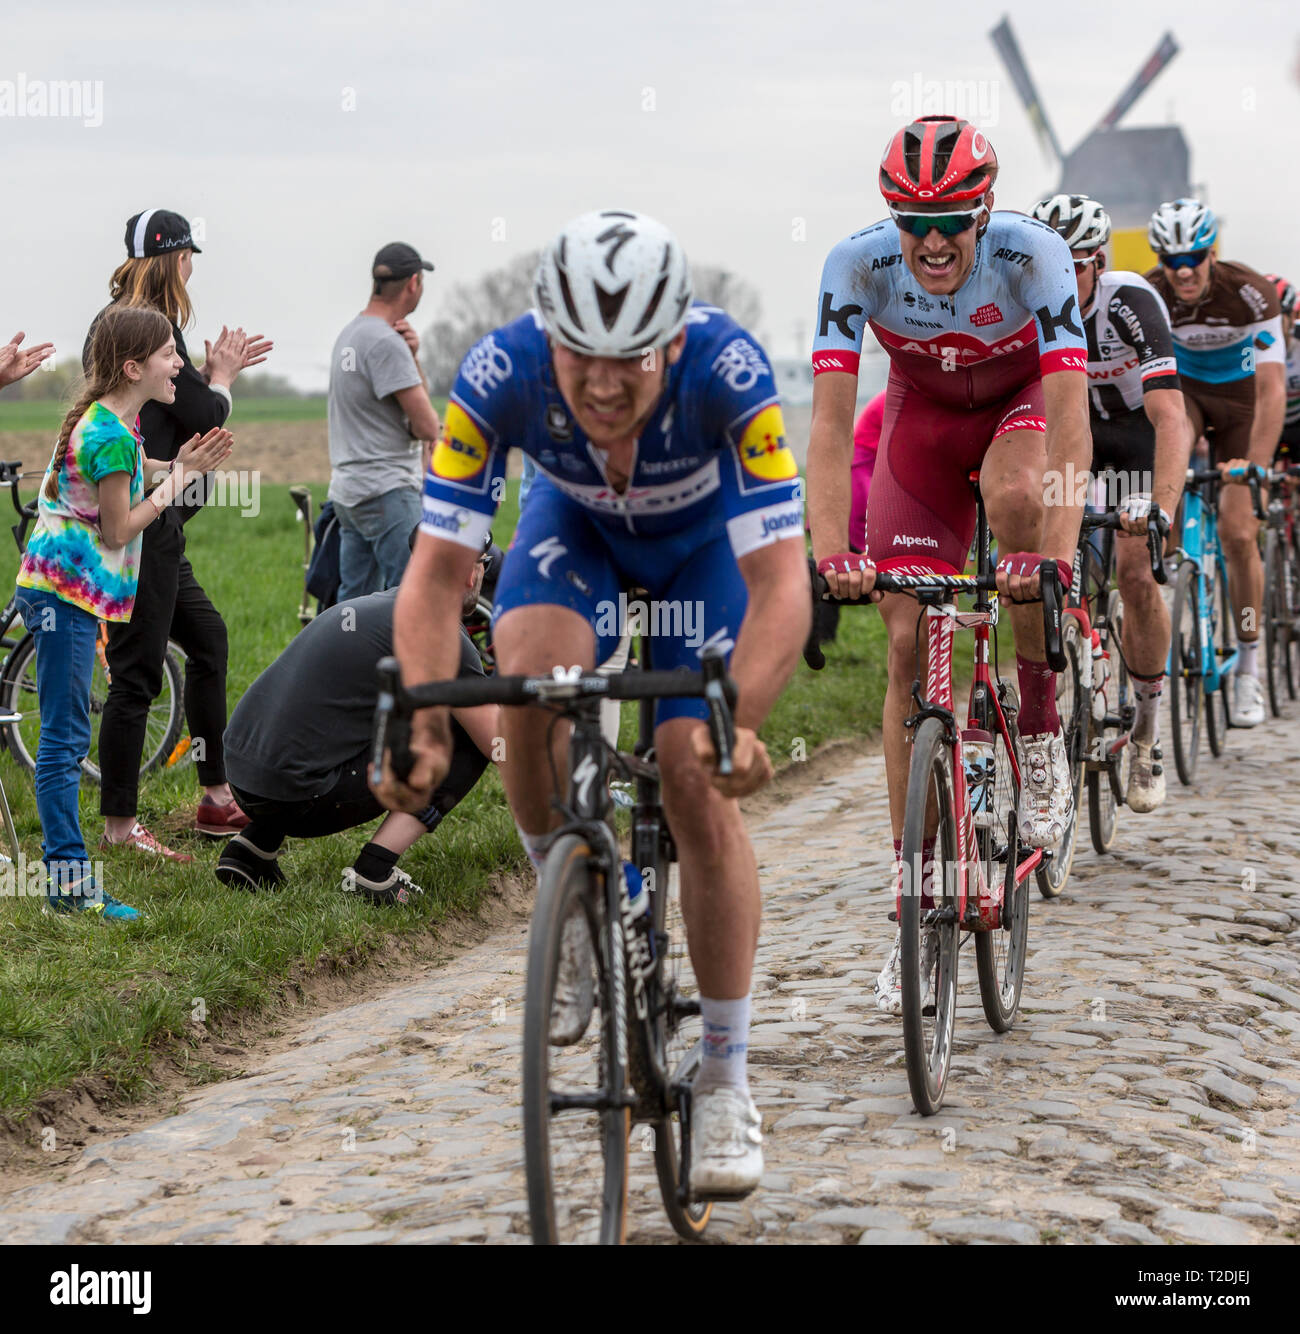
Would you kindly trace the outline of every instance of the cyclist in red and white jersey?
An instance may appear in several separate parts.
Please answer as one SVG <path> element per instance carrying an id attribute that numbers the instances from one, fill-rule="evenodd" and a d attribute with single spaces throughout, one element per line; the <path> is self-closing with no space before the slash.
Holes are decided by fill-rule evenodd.
<path id="1" fill-rule="evenodd" d="M 1117 476 L 1124 534 L 1116 544 L 1117 575 L 1126 614 L 1123 653 L 1133 683 L 1137 709 L 1127 805 L 1137 812 L 1149 812 L 1164 803 L 1166 788 L 1158 736 L 1158 713 L 1171 639 L 1170 614 L 1152 574 L 1145 540 L 1150 512 L 1154 506 L 1166 537 L 1181 495 L 1191 444 L 1167 309 L 1160 295 L 1138 273 L 1106 270 L 1104 246 L 1111 233 L 1111 220 L 1100 203 L 1084 195 L 1055 195 L 1036 204 L 1032 214 L 1059 233 L 1073 256 L 1087 350 L 1094 474 L 1108 467 Z"/>
<path id="2" fill-rule="evenodd" d="M 814 555 L 834 594 L 855 597 L 873 589 L 876 569 L 962 570 L 974 532 L 975 506 L 967 476 L 977 468 L 989 520 L 1000 547 L 999 590 L 1011 599 L 1021 697 L 1021 836 L 1033 846 L 1051 846 L 1069 825 L 1072 792 L 1039 608 L 1013 605 L 1038 596 L 1040 561 L 1053 557 L 1067 587 L 1082 513 L 1075 482 L 1090 466 L 1085 347 L 1070 251 L 1052 229 L 1022 214 L 991 211 L 998 159 L 984 134 L 965 120 L 935 115 L 900 129 L 886 148 L 878 180 L 892 217 L 847 238 L 832 250 L 824 267 L 813 357 L 814 397 L 807 475 Z M 849 474 L 859 355 L 867 323 L 891 358 L 882 439 L 868 505 L 866 558 L 849 552 Z M 887 595 L 880 606 L 889 634 L 889 679 L 883 727 L 896 856 L 900 845 L 908 763 L 906 718 L 916 666 L 917 609 L 912 600 Z M 898 1011 L 897 944 L 876 985 L 879 1006 Z"/>

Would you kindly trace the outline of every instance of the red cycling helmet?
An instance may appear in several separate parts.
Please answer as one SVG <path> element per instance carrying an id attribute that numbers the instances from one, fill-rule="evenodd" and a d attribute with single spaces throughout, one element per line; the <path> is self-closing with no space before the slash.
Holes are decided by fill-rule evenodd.
<path id="1" fill-rule="evenodd" d="M 1265 274 L 1265 279 L 1275 284 L 1281 309 L 1282 315 L 1290 315 L 1295 312 L 1297 292 L 1294 286 L 1284 278 L 1274 274 Z"/>
<path id="2" fill-rule="evenodd" d="M 882 195 L 891 204 L 942 202 L 957 203 L 978 200 L 992 184 L 997 172 L 997 156 L 983 132 L 965 120 L 950 116 L 926 116 L 908 124 L 893 136 L 882 157 L 879 182 Z"/>

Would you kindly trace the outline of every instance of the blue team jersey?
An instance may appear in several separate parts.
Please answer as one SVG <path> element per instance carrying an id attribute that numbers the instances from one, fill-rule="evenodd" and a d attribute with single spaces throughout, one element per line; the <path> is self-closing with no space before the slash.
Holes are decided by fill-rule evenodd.
<path id="1" fill-rule="evenodd" d="M 719 308 L 698 304 L 689 311 L 683 355 L 668 369 L 663 395 L 638 438 L 627 488 L 620 493 L 607 481 L 603 454 L 592 446 L 570 412 L 554 380 L 547 337 L 535 310 L 476 342 L 461 365 L 424 486 L 422 531 L 478 550 L 503 496 L 508 449 L 520 447 L 545 479 L 593 520 L 616 547 L 646 537 L 667 557 L 675 549 L 682 553 L 724 530 L 736 559 L 777 540 L 803 537 L 802 487 L 794 457 L 787 444 L 772 368 L 759 344 Z"/>

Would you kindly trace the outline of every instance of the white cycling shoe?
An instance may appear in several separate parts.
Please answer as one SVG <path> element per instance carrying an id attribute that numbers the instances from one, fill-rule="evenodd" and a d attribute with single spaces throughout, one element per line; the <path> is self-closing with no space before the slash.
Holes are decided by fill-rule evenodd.
<path id="1" fill-rule="evenodd" d="M 902 1012 L 901 989 L 901 928 L 897 933 L 888 959 L 876 980 L 874 989 L 877 1008 L 883 1013 L 898 1015 Z M 932 1011 L 934 1002 L 934 970 L 937 953 L 937 934 L 933 928 L 924 928 L 922 932 L 921 968 L 924 981 L 922 1007 L 924 1011 Z"/>
<path id="2" fill-rule="evenodd" d="M 590 1022 L 594 1006 L 596 965 L 590 931 L 585 914 L 577 907 L 565 922 L 551 1010 L 549 1034 L 550 1043 L 555 1046 L 573 1045 L 583 1037 Z"/>
<path id="3" fill-rule="evenodd" d="M 1251 675 L 1237 674 L 1233 676 L 1231 722 L 1236 727 L 1251 728 L 1265 722 L 1265 708 L 1262 688 L 1257 677 Z"/>
<path id="4" fill-rule="evenodd" d="M 1056 846 L 1064 834 L 1073 815 L 1073 792 L 1063 738 L 1059 732 L 1017 738 L 1016 744 L 1022 782 L 1018 815 L 1019 834 L 1022 842 L 1028 847 L 1041 848 Z"/>
<path id="5" fill-rule="evenodd" d="M 693 1096 L 691 1106 L 691 1153 L 690 1184 L 692 1195 L 697 1199 L 738 1199 L 750 1194 L 758 1184 L 763 1172 L 761 1118 L 747 1092 L 733 1087 L 720 1086 Z"/>
<path id="6" fill-rule="evenodd" d="M 1127 798 L 1127 806 L 1135 812 L 1146 813 L 1155 810 L 1164 803 L 1166 796 L 1166 786 L 1162 762 L 1162 753 L 1158 741 L 1147 742 L 1132 740 L 1133 752 Z"/>

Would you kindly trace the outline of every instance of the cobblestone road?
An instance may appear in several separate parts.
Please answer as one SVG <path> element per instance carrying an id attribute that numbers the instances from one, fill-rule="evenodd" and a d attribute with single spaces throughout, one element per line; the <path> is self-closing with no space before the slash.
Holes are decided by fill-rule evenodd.
<path id="1" fill-rule="evenodd" d="M 887 828 L 880 758 L 848 759 L 823 781 L 753 821 L 767 902 L 755 989 L 754 1092 L 763 1115 L 768 1176 L 749 1202 L 717 1207 L 709 1236 L 717 1241 L 908 1242 L 1293 1243 L 1300 1234 L 1300 810 L 1300 723 L 1294 720 L 1231 736 L 1222 762 L 1203 757 L 1197 790 L 1171 785 L 1169 804 L 1150 818 L 1123 812 L 1113 856 L 1081 851 L 1068 892 L 1056 903 L 1033 901 L 1024 1011 L 1011 1034 L 993 1036 L 980 1011 L 972 952 L 964 949 L 957 1049 L 945 1111 L 926 1121 L 912 1113 L 899 1053 L 901 1022 L 875 1013 L 869 993 L 892 933 L 881 894 Z M 180 1113 L 127 1136 L 95 1143 L 59 1178 L 0 1198 L 5 1241 L 369 1243 L 527 1240 L 517 1091 L 525 929 L 517 923 L 411 985 L 317 1019 L 253 1074 L 187 1096 Z M 669 1241 L 649 1154 L 634 1134 L 630 1207 L 632 1240 Z"/>

